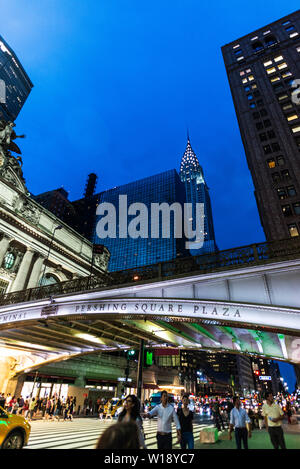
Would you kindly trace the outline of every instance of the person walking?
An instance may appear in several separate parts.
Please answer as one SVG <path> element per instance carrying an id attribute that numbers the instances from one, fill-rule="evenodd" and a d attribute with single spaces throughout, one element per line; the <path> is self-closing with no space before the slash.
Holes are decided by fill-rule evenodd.
<path id="1" fill-rule="evenodd" d="M 288 419 L 288 424 L 292 424 L 291 419 L 293 412 L 292 413 L 292 409 L 293 411 L 292 406 L 290 401 L 287 401 L 286 408 L 286 412 Z"/>
<path id="2" fill-rule="evenodd" d="M 274 402 L 274 398 L 272 393 L 267 392 L 265 398 L 266 396 L 266 403 L 263 405 L 262 412 L 263 417 L 264 415 L 266 428 L 269 434 L 274 449 L 286 449 L 286 446 L 282 426 L 282 421 L 284 417 L 284 413 L 280 406 Z"/>
<path id="3" fill-rule="evenodd" d="M 177 431 L 178 443 L 181 439 L 181 428 L 179 420 L 174 408 L 171 404 L 168 403 L 168 395 L 167 391 L 162 391 L 161 396 L 161 404 L 157 405 L 149 412 L 144 416 L 147 418 L 158 417 L 157 430 L 157 446 L 159 450 L 168 449 L 172 449 L 172 431 L 171 424 L 173 420 L 175 424 Z"/>
<path id="4" fill-rule="evenodd" d="M 178 408 L 177 413 L 179 420 L 181 428 L 181 439 L 180 443 L 181 449 L 194 449 L 193 423 L 194 413 L 188 408 L 189 402 L 189 398 L 187 394 L 182 397 L 182 407 Z"/>
<path id="5" fill-rule="evenodd" d="M 125 400 L 123 409 L 118 418 L 118 423 L 125 422 L 133 422 L 137 424 L 138 430 L 138 435 L 141 448 L 146 449 L 143 427 L 142 419 L 140 415 L 140 403 L 138 399 L 135 395 L 128 395 Z"/>
<path id="6" fill-rule="evenodd" d="M 216 398 L 216 400 L 213 406 L 213 412 L 215 423 L 215 425 L 219 432 L 220 430 L 221 432 L 221 426 L 224 431 L 225 429 L 225 428 L 223 420 L 221 413 L 220 404 L 218 398 Z"/>
<path id="7" fill-rule="evenodd" d="M 1 394 L 0 395 L 0 408 L 1 406 L 4 410 L 5 406 L 5 403 L 6 401 L 4 393 L 3 393 Z"/>
<path id="8" fill-rule="evenodd" d="M 241 449 L 243 444 L 244 449 L 248 449 L 248 437 L 251 438 L 251 426 L 250 419 L 245 409 L 241 408 L 240 398 L 236 396 L 233 400 L 234 407 L 231 411 L 230 415 L 229 438 L 229 440 L 233 439 L 231 435 L 234 428 L 235 433 L 235 437 L 237 449 Z"/>

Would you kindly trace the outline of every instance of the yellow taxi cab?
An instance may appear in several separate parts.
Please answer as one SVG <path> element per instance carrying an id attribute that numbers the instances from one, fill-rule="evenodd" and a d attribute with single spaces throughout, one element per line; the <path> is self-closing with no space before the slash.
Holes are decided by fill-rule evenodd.
<path id="1" fill-rule="evenodd" d="M 112 401 L 113 408 L 111 414 L 113 417 L 116 416 L 117 411 L 122 407 L 123 407 L 124 403 L 124 399 L 113 398 Z"/>
<path id="2" fill-rule="evenodd" d="M 22 449 L 28 442 L 31 430 L 31 426 L 23 416 L 11 414 L 6 411 L 0 406 L 0 449 Z"/>

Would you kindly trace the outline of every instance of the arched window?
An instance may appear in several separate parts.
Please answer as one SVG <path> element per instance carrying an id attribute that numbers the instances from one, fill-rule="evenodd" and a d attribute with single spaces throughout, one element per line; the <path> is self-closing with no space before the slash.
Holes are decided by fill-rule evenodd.
<path id="1" fill-rule="evenodd" d="M 4 261 L 4 265 L 5 269 L 10 270 L 13 266 L 15 262 L 15 255 L 13 253 L 9 252 L 5 255 Z"/>
<path id="2" fill-rule="evenodd" d="M 53 275 L 49 273 L 48 273 L 44 276 L 40 278 L 38 286 L 44 286 L 51 285 L 57 283 L 59 283 L 59 279 Z"/>

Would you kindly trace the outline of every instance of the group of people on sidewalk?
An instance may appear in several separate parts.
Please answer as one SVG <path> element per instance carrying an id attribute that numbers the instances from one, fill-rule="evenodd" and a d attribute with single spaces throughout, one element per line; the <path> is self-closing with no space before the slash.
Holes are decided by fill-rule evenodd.
<path id="1" fill-rule="evenodd" d="M 24 399 L 23 397 L 17 398 L 9 394 L 5 397 L 4 392 L 0 396 L 0 407 L 4 408 L 8 412 L 14 414 L 21 415 L 31 421 L 38 415 L 45 420 L 57 420 L 61 419 L 66 420 L 72 420 L 76 404 L 76 398 L 71 396 L 63 399 L 58 396 L 48 397 L 41 399 L 36 399 L 35 397 Z"/>
<path id="2" fill-rule="evenodd" d="M 118 418 L 118 423 L 107 428 L 100 438 L 97 445 L 97 449 L 131 449 L 146 448 L 142 417 L 147 418 L 157 417 L 157 432 L 156 437 L 158 450 L 171 450 L 173 445 L 172 430 L 172 423 L 174 423 L 177 431 L 177 439 L 176 443 L 180 443 L 181 449 L 194 449 L 193 422 L 193 413 L 189 408 L 189 395 L 184 395 L 182 399 L 182 407 L 175 411 L 174 406 L 168 402 L 168 393 L 164 390 L 161 394 L 161 403 L 145 414 L 140 415 L 140 403 L 136 396 L 130 395 L 126 398 L 123 409 Z M 266 400 L 262 408 L 262 413 L 269 436 L 274 449 L 286 449 L 285 441 L 282 426 L 282 422 L 284 418 L 284 413 L 281 407 L 275 402 L 272 393 L 268 392 L 265 397 Z M 237 449 L 248 449 L 248 439 L 252 437 L 251 420 L 246 410 L 242 408 L 240 398 L 236 396 L 233 400 L 233 405 L 230 411 L 229 424 L 229 439 L 232 440 L 232 434 L 234 431 L 236 446 Z"/>

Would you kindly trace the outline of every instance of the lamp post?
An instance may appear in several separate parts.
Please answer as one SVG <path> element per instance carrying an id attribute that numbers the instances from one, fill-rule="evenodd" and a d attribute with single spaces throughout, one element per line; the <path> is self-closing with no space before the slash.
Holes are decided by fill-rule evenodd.
<path id="1" fill-rule="evenodd" d="M 47 256 L 44 262 L 44 266 L 43 273 L 41 278 L 42 282 L 43 283 L 45 276 L 46 267 L 46 263 L 49 258 L 50 253 L 53 242 L 55 235 L 55 231 L 58 230 L 62 229 L 64 227 L 61 225 L 59 225 L 54 228 L 53 232 L 49 246 L 49 247 L 48 251 Z M 43 285 L 44 284 L 40 285 L 43 286 Z"/>

